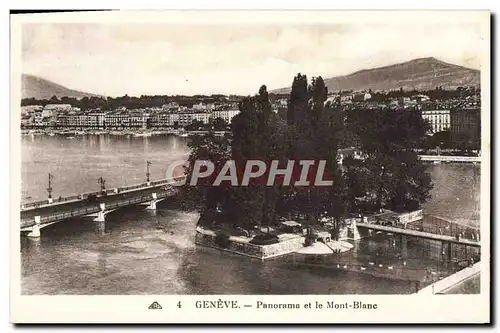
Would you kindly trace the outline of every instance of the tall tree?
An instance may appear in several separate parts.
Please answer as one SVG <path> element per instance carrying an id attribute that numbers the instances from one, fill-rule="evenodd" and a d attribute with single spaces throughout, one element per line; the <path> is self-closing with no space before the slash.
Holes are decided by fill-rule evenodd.
<path id="1" fill-rule="evenodd" d="M 345 164 L 347 169 L 347 183 L 352 184 L 362 183 L 363 191 L 357 185 L 349 189 L 351 198 L 355 193 L 363 192 L 362 196 L 357 198 L 367 207 L 373 209 L 385 208 L 399 210 L 412 210 L 418 208 L 428 197 L 432 186 L 429 175 L 425 170 L 415 151 L 425 134 L 428 126 L 417 113 L 400 110 L 354 110 L 348 114 L 347 126 L 359 139 L 364 159 L 363 163 L 347 160 Z"/>

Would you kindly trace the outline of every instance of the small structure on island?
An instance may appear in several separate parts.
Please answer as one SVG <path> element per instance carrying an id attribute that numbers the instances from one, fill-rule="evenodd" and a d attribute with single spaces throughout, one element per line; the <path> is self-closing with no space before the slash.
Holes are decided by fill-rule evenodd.
<path id="1" fill-rule="evenodd" d="M 316 242 L 328 243 L 331 242 L 331 235 L 329 232 L 323 231 L 321 231 L 316 234 Z"/>
<path id="2" fill-rule="evenodd" d="M 303 234 L 307 231 L 306 230 L 302 225 L 302 224 L 295 221 L 282 221 L 279 228 L 280 230 L 281 231 L 289 233 Z"/>

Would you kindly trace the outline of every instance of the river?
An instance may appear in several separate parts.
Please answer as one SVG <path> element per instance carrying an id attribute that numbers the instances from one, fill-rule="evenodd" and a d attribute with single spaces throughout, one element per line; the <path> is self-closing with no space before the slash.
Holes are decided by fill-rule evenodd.
<path id="1" fill-rule="evenodd" d="M 405 294 L 414 292 L 414 282 L 388 273 L 381 277 L 357 272 L 298 264 L 294 261 L 277 259 L 265 262 L 194 246 L 194 230 L 198 215 L 168 209 L 168 203 L 161 202 L 156 213 L 133 207 L 113 212 L 106 216 L 106 229 L 102 230 L 89 220 L 81 219 L 67 220 L 43 229 L 41 238 L 37 241 L 21 236 L 21 285 L 23 294 L 106 294 L 111 295 L 136 294 Z M 53 197 L 99 190 L 98 177 L 104 177 L 107 188 L 145 182 L 146 160 L 151 161 L 151 180 L 163 178 L 169 161 L 187 158 L 189 151 L 186 138 L 169 135 L 146 137 L 99 135 L 83 135 L 72 139 L 62 136 L 28 135 L 22 137 L 22 202 L 45 199 L 48 173 L 53 175 Z M 472 224 L 477 223 L 477 209 L 479 197 L 479 166 L 467 164 L 440 164 L 428 166 L 434 185 L 431 198 L 423 207 L 426 213 Z M 349 260 L 365 263 L 384 260 L 384 265 L 398 265 L 395 253 L 374 259 L 372 254 L 394 252 L 385 236 L 379 235 L 358 242 Z M 427 268 L 438 270 L 440 264 L 435 264 L 436 250 L 427 251 L 419 244 L 409 245 L 408 252 L 415 253 L 418 258 L 410 259 L 404 268 L 422 271 Z"/>

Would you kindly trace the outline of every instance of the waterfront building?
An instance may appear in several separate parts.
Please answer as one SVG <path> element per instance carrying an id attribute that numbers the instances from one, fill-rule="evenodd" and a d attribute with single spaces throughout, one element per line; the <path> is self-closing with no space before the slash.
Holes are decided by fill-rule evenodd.
<path id="1" fill-rule="evenodd" d="M 105 128 L 105 114 L 102 112 L 92 112 L 94 113 L 89 113 L 87 116 L 87 122 L 85 127 L 90 128 L 100 129 Z"/>
<path id="2" fill-rule="evenodd" d="M 64 127 L 85 128 L 100 129 L 105 127 L 105 114 L 102 112 L 89 112 L 91 113 L 78 114 L 74 113 L 58 115 L 52 118 L 55 125 L 59 127 Z"/>
<path id="3" fill-rule="evenodd" d="M 179 119 L 178 120 L 178 124 L 183 127 L 187 125 L 191 124 L 192 120 L 191 115 L 188 113 L 179 113 L 178 115 Z"/>
<path id="4" fill-rule="evenodd" d="M 33 126 L 34 122 L 34 116 L 32 115 L 27 114 L 23 114 L 22 116 L 21 114 L 21 127 L 24 128 L 28 128 L 32 126 Z"/>
<path id="5" fill-rule="evenodd" d="M 212 116 L 213 119 L 220 118 L 224 119 L 227 123 L 231 123 L 232 118 L 237 115 L 240 111 L 236 109 L 230 109 L 228 110 L 219 110 L 213 111 Z"/>
<path id="6" fill-rule="evenodd" d="M 139 128 L 144 129 L 148 128 L 150 122 L 149 119 L 150 114 L 145 112 L 143 111 L 145 110 L 131 110 L 129 113 L 129 127 L 134 128 Z"/>
<path id="7" fill-rule="evenodd" d="M 43 110 L 38 110 L 34 112 L 33 117 L 33 121 L 35 126 L 42 126 L 43 112 Z"/>
<path id="8" fill-rule="evenodd" d="M 124 111 L 117 111 L 119 112 L 115 112 L 107 113 L 105 116 L 105 123 L 107 128 L 117 129 L 121 129 L 128 128 L 130 123 L 129 115 L 128 112 Z"/>
<path id="9" fill-rule="evenodd" d="M 481 122 L 480 107 L 463 107 L 461 108 L 452 108 L 450 111 L 450 129 L 452 138 L 461 135 L 465 134 L 469 136 L 472 141 L 478 142 L 480 138 Z"/>
<path id="10" fill-rule="evenodd" d="M 174 127 L 177 122 L 178 124 L 179 118 L 179 114 L 177 114 L 166 112 L 160 112 L 151 115 L 150 118 L 151 127 L 160 128 Z"/>
<path id="11" fill-rule="evenodd" d="M 194 119 L 195 120 L 205 123 L 203 124 L 208 124 L 211 116 L 211 114 L 206 112 L 201 112 L 203 113 L 193 113 L 191 114 L 192 118 L 191 123 Z"/>
<path id="12" fill-rule="evenodd" d="M 421 112 L 422 118 L 430 123 L 431 127 L 431 133 L 435 133 L 448 130 L 450 127 L 450 110 L 423 110 Z"/>
<path id="13" fill-rule="evenodd" d="M 178 120 L 178 124 L 181 126 L 185 126 L 190 124 L 195 120 L 199 121 L 205 124 L 208 124 L 210 119 L 211 114 L 206 112 L 185 112 L 187 113 L 182 113 L 178 114 L 179 119 Z"/>

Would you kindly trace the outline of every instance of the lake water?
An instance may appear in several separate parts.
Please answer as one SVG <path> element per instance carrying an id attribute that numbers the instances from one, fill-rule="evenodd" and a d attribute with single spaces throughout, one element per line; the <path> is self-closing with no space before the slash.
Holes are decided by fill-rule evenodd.
<path id="1" fill-rule="evenodd" d="M 387 271 L 383 277 L 297 262 L 293 256 L 264 262 L 195 246 L 194 235 L 198 214 L 181 212 L 169 209 L 168 203 L 162 202 L 155 213 L 132 206 L 106 215 L 106 225 L 104 230 L 90 220 L 82 219 L 67 220 L 42 229 L 42 236 L 38 241 L 21 236 L 22 294 L 404 294 L 414 292 L 415 272 L 420 273 L 428 269 L 444 271 L 442 264 L 435 261 L 439 251 L 417 244 L 409 244 L 408 252 L 415 255 L 406 261 L 404 268 L 389 236 L 379 235 L 357 242 L 355 250 L 343 259 L 347 263 L 359 265 L 374 261 L 395 267 L 394 271 Z M 22 137 L 22 202 L 46 199 L 47 173 L 53 174 L 53 197 L 99 190 L 98 177 L 104 177 L 108 188 L 145 182 L 146 160 L 151 161 L 151 180 L 164 178 L 168 162 L 188 157 L 187 138 L 172 136 L 135 137 L 131 136 L 89 135 L 69 139 L 62 136 L 26 135 Z M 479 166 L 467 164 L 441 164 L 428 166 L 434 183 L 432 198 L 424 207 L 426 213 L 472 224 L 477 223 L 479 194 Z"/>

